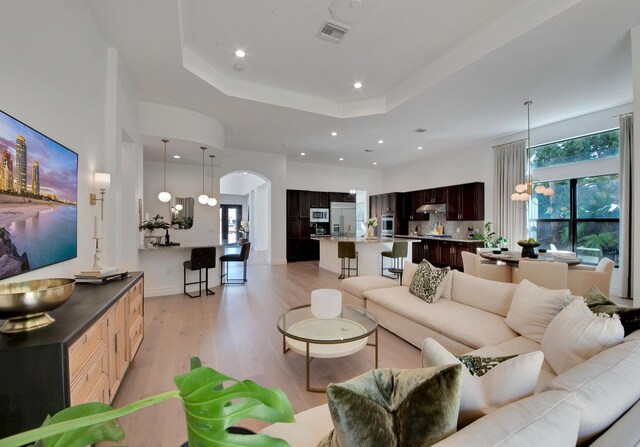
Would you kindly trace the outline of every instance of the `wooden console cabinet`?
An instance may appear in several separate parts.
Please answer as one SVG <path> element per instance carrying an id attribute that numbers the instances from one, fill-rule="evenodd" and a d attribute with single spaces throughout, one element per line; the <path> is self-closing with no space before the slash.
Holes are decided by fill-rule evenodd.
<path id="1" fill-rule="evenodd" d="M 0 431 L 0 438 L 39 426 L 48 414 L 52 414 L 68 406 L 93 401 L 108 403 L 112 402 L 130 363 L 135 356 L 144 336 L 144 280 L 142 272 L 133 272 L 130 278 L 102 285 L 77 284 L 68 302 L 49 314 L 56 320 L 54 324 L 36 331 L 19 334 L 0 334 Z"/>

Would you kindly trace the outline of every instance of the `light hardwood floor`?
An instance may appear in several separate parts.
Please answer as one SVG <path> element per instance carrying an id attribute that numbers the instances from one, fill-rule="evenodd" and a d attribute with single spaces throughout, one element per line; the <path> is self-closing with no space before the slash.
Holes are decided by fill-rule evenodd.
<path id="1" fill-rule="evenodd" d="M 326 402 L 325 394 L 306 392 L 305 358 L 293 352 L 282 353 L 282 337 L 276 327 L 276 321 L 286 309 L 310 302 L 310 291 L 319 288 L 341 288 L 336 274 L 318 268 L 317 261 L 274 266 L 264 265 L 248 266 L 248 282 L 244 285 L 231 285 L 215 287 L 215 295 L 193 299 L 180 295 L 145 298 L 145 339 L 122 384 L 114 405 L 118 407 L 147 396 L 175 388 L 171 378 L 188 370 L 189 356 L 199 356 L 205 365 L 237 379 L 250 379 L 264 386 L 281 388 L 292 402 L 295 413 Z M 175 400 L 144 409 L 121 419 L 127 438 L 124 443 L 131 447 L 158 446 L 176 447 L 186 440 L 185 423 L 179 401 Z M 316 359 L 311 363 L 312 385 L 325 385 L 330 382 L 345 381 L 374 367 L 373 347 L 367 347 L 354 355 L 339 359 Z M 419 350 L 381 327 L 379 334 L 379 367 L 417 368 L 421 365 Z M 248 421 L 242 425 L 258 430 L 267 424 L 255 421 Z"/>

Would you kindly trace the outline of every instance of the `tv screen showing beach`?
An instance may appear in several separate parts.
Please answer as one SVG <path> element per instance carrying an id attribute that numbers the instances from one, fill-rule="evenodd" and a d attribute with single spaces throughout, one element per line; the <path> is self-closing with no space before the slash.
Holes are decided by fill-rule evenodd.
<path id="1" fill-rule="evenodd" d="M 78 155 L 74 152 L 0 110 L 0 280 L 77 257 L 77 201 Z"/>

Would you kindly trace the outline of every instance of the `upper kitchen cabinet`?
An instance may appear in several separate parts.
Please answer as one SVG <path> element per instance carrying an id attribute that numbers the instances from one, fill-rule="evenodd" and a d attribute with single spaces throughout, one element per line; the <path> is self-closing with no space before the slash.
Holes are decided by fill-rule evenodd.
<path id="1" fill-rule="evenodd" d="M 354 194 L 338 192 L 330 192 L 329 195 L 329 201 L 332 202 L 338 202 L 355 203 L 356 201 L 356 195 Z"/>
<path id="2" fill-rule="evenodd" d="M 451 221 L 472 220 L 484 220 L 484 183 L 477 182 L 473 183 L 451 186 L 446 188 L 447 196 L 446 202 L 447 204 L 446 219 Z"/>
<path id="3" fill-rule="evenodd" d="M 291 190 L 287 190 L 287 217 L 310 217 L 309 213 L 310 209 L 310 191 Z"/>
<path id="4" fill-rule="evenodd" d="M 329 208 L 329 192 L 322 192 L 310 191 L 310 208 Z"/>
<path id="5" fill-rule="evenodd" d="M 442 188 L 435 188 L 424 190 L 424 198 L 423 196 L 424 203 L 445 203 L 447 199 L 447 188 L 440 187 Z"/>
<path id="6" fill-rule="evenodd" d="M 412 197 L 412 202 L 410 218 L 409 220 L 420 221 L 429 221 L 429 214 L 415 211 L 420 207 L 425 204 L 426 190 L 421 190 L 410 193 Z"/>

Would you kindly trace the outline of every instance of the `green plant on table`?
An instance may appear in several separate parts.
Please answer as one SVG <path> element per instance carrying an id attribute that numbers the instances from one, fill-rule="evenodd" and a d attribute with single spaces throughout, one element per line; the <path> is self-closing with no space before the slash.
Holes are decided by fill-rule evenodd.
<path id="1" fill-rule="evenodd" d="M 496 233 L 492 229 L 492 222 L 488 221 L 484 223 L 484 233 L 475 233 L 475 239 L 484 241 L 485 247 L 492 248 L 497 248 L 508 243 L 507 239 L 500 235 L 496 237 Z"/>
<path id="2" fill-rule="evenodd" d="M 145 220 L 139 227 L 139 231 L 144 230 L 153 231 L 156 229 L 166 229 L 170 228 L 170 223 L 163 221 L 164 218 L 158 214 L 150 220 Z"/>
<path id="3" fill-rule="evenodd" d="M 246 435 L 229 433 L 226 429 L 248 418 L 271 422 L 294 422 L 293 410 L 286 396 L 281 390 L 262 387 L 249 380 L 238 381 L 207 367 L 202 367 L 199 359 L 195 356 L 191 361 L 191 371 L 173 378 L 178 389 L 146 398 L 117 409 L 102 403 L 85 403 L 66 408 L 46 420 L 42 427 L 11 436 L 0 440 L 0 447 L 18 447 L 28 444 L 38 447 L 83 447 L 102 441 L 120 442 L 126 437 L 116 418 L 173 398 L 181 399 L 184 408 L 190 447 L 218 447 L 249 446 L 282 447 L 290 445 L 284 440 L 260 434 Z M 225 382 L 235 382 L 227 387 L 223 386 Z"/>

